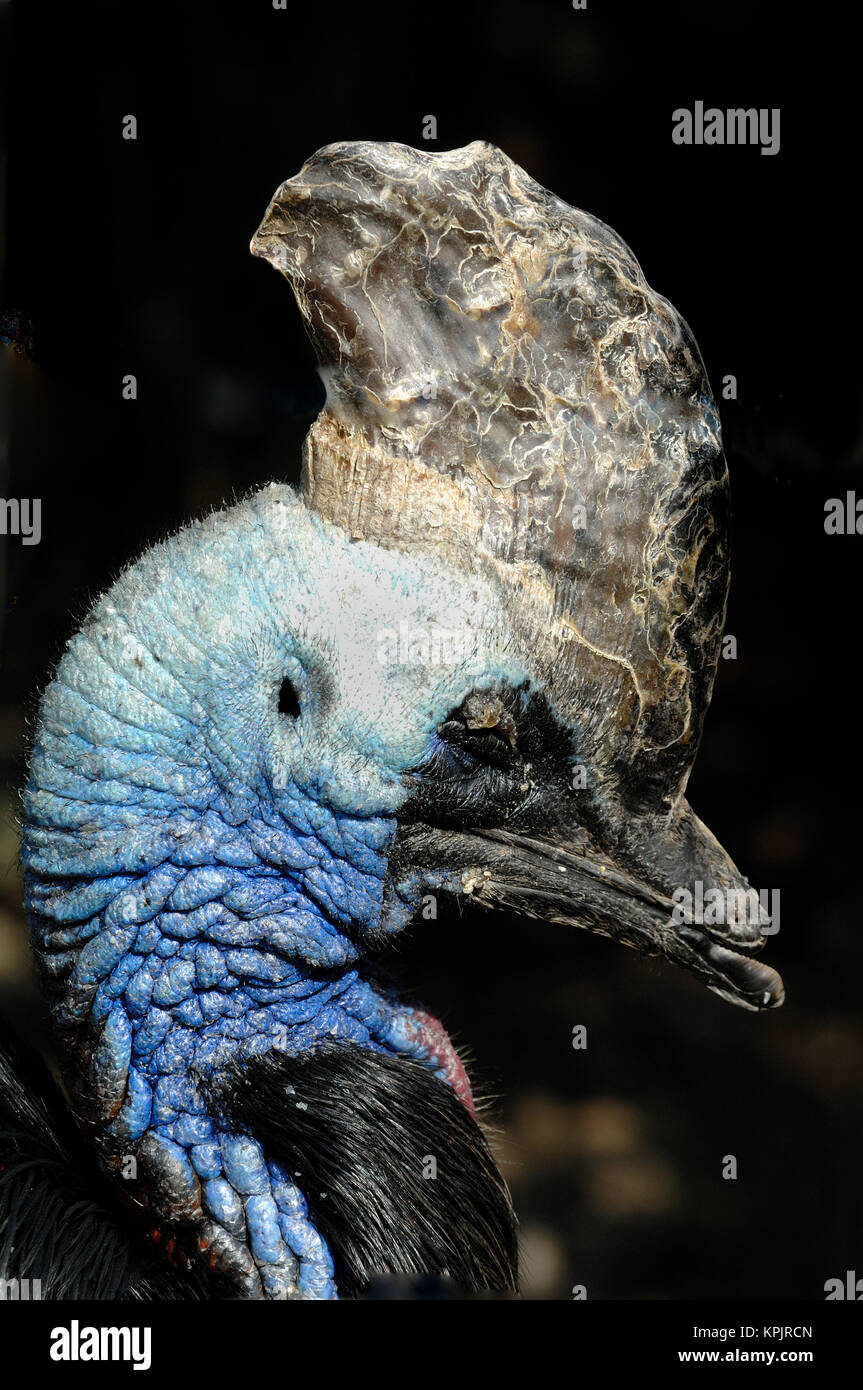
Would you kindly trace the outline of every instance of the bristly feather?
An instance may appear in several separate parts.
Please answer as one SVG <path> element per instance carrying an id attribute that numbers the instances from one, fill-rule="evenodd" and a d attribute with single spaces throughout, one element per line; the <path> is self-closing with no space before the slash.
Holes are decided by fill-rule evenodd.
<path id="1" fill-rule="evenodd" d="M 146 1239 L 132 1212 L 122 1208 L 109 1184 L 101 1177 L 95 1158 L 76 1131 L 59 1090 L 41 1058 L 0 1024 L 0 1278 L 39 1280 L 42 1299 L 206 1299 L 213 1296 L 198 1274 L 170 1268 Z"/>
<path id="2" fill-rule="evenodd" d="M 434 1275 L 449 1279 L 465 1295 L 489 1290 L 515 1292 L 517 1277 L 516 1224 L 507 1188 L 495 1165 L 483 1132 L 450 1087 L 421 1064 L 355 1046 L 327 1045 L 301 1056 L 274 1051 L 234 1066 L 213 1102 L 237 1128 L 247 1129 L 294 1177 L 306 1199 L 312 1219 L 332 1252 L 340 1297 L 359 1297 L 379 1283 L 381 1276 Z"/>

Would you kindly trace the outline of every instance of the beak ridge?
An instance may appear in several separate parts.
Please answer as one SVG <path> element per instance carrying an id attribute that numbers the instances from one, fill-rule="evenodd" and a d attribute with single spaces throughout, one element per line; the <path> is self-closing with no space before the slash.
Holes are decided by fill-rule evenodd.
<path id="1" fill-rule="evenodd" d="M 700 892 L 686 888 L 686 879 L 669 891 L 670 856 L 667 845 L 655 850 L 654 866 L 663 865 L 664 873 L 638 874 L 610 858 L 580 832 L 571 839 L 564 833 L 552 837 L 522 834 L 500 829 L 434 832 L 451 871 L 444 886 L 487 907 L 506 909 L 540 920 L 580 927 L 616 940 L 646 955 L 662 956 L 688 970 L 723 999 L 756 1012 L 777 1007 L 784 1001 L 784 985 L 776 970 L 750 956 L 762 946 L 769 921 L 756 896 L 705 827 L 689 811 L 689 816 L 713 849 L 712 860 L 719 860 L 721 883 L 712 877 Z M 746 921 L 724 920 L 722 912 L 701 913 L 698 905 L 706 900 L 715 908 L 717 890 L 723 896 L 743 894 L 750 910 Z M 687 854 L 678 864 L 682 873 L 701 873 Z M 424 834 L 425 844 L 429 844 L 429 828 L 416 826 L 411 829 Z M 691 894 L 693 901 L 689 908 L 678 889 Z"/>

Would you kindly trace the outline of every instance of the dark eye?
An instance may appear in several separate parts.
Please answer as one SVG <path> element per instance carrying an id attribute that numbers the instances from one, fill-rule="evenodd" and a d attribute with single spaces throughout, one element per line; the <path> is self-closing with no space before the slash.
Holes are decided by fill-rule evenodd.
<path id="1" fill-rule="evenodd" d="M 300 705 L 296 691 L 290 680 L 286 677 L 280 686 L 278 701 L 278 713 L 286 718 L 295 719 L 300 716 Z"/>
<path id="2" fill-rule="evenodd" d="M 502 767 L 510 764 L 516 751 L 516 726 L 511 714 L 499 696 L 475 691 L 438 729 L 439 736 L 450 745 Z"/>

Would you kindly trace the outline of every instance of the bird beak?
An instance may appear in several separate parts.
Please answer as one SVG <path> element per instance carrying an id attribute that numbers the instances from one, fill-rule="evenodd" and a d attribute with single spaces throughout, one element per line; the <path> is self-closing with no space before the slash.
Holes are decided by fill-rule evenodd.
<path id="1" fill-rule="evenodd" d="M 540 920 L 579 927 L 609 937 L 650 956 L 662 956 L 687 970 L 727 1001 L 756 1012 L 776 1007 L 784 1001 L 784 987 L 778 972 L 750 956 L 762 946 L 771 922 L 759 905 L 741 921 L 728 919 L 708 925 L 698 918 L 714 914 L 688 912 L 679 899 L 617 865 L 581 836 L 530 836 L 497 829 L 448 831 L 410 824 L 399 831 L 399 859 L 409 859 L 430 883 L 465 896 L 488 908 L 504 909 Z M 747 907 L 758 899 L 735 869 L 737 888 L 719 890 L 749 894 Z M 443 862 L 449 867 L 443 876 L 434 872 Z"/>

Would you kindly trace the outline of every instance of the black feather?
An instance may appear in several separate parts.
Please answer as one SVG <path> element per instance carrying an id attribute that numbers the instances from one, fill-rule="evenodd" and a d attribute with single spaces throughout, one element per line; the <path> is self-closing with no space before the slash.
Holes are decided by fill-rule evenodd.
<path id="1" fill-rule="evenodd" d="M 332 1045 L 297 1056 L 274 1051 L 236 1065 L 212 1101 L 236 1126 L 253 1134 L 303 1190 L 312 1219 L 332 1252 L 340 1297 L 358 1297 L 378 1289 L 383 1276 L 441 1276 L 465 1295 L 488 1290 L 515 1291 L 517 1279 L 517 1245 L 515 1220 L 507 1188 L 494 1163 L 482 1130 L 450 1087 L 421 1064 L 350 1045 Z"/>
<path id="2" fill-rule="evenodd" d="M 150 1242 L 135 1213 L 121 1205 L 74 1125 L 60 1091 L 40 1056 L 0 1023 L 0 1278 L 40 1280 L 42 1299 L 200 1299 L 215 1296 L 198 1273 L 168 1267 Z"/>

